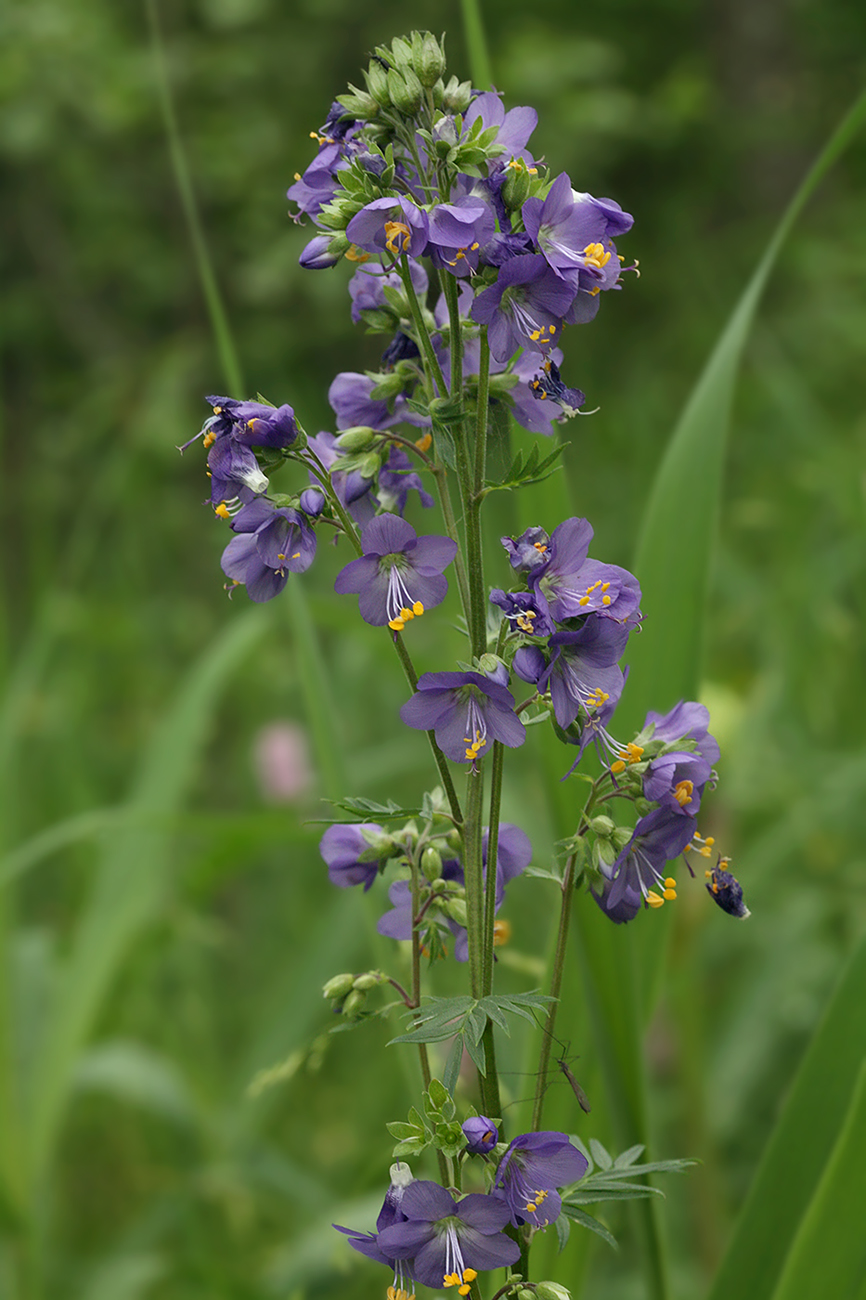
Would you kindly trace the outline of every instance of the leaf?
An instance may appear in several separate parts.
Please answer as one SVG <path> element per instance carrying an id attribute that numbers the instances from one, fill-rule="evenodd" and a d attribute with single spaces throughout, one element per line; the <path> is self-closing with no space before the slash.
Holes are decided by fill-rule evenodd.
<path id="1" fill-rule="evenodd" d="M 341 799 L 332 799 L 326 800 L 335 807 L 365 819 L 371 815 L 384 820 L 397 818 L 406 819 L 419 815 L 422 811 L 421 806 L 403 807 L 390 800 L 385 804 L 379 803 L 371 799 L 360 797 L 345 797 Z"/>
<path id="2" fill-rule="evenodd" d="M 851 1112 L 852 1100 L 866 1057 L 866 997 L 866 936 L 843 973 L 789 1091 L 781 1116 L 768 1142 L 708 1299 L 725 1300 L 734 1293 L 738 1300 L 766 1300 L 774 1292 L 814 1195 Z"/>
<path id="3" fill-rule="evenodd" d="M 866 1064 L 865 1060 L 834 1147 L 790 1249 L 773 1300 L 801 1300 L 820 1295 L 831 1297 L 835 1300 L 861 1300 L 866 1274 L 866 1234 L 863 1229 L 863 1207 L 864 1163 L 866 1159 Z"/>
<path id="4" fill-rule="evenodd" d="M 563 1203 L 562 1212 L 571 1220 L 594 1232 L 603 1239 L 615 1250 L 619 1249 L 617 1241 L 606 1227 L 595 1218 L 576 1206 Z"/>
<path id="5" fill-rule="evenodd" d="M 462 1036 L 457 1036 L 450 1051 L 443 1074 L 443 1082 L 450 1095 L 453 1096 L 459 1075 L 463 1051 Z"/>
<path id="6" fill-rule="evenodd" d="M 601 1143 L 595 1139 L 590 1139 L 589 1146 L 596 1164 L 603 1170 L 608 1170 L 612 1168 L 613 1162 L 610 1155 Z"/>
<path id="7" fill-rule="evenodd" d="M 569 1240 L 571 1227 L 568 1217 L 562 1212 L 557 1219 L 555 1225 L 557 1236 L 559 1254 L 563 1251 Z"/>
<path id="8" fill-rule="evenodd" d="M 542 459 L 540 455 L 540 445 L 537 441 L 532 446 L 528 454 L 518 451 L 511 465 L 501 481 L 488 480 L 485 485 L 484 494 L 499 490 L 508 490 L 540 483 L 550 477 L 560 466 L 555 464 L 561 457 L 569 443 L 558 443 L 551 452 Z"/>

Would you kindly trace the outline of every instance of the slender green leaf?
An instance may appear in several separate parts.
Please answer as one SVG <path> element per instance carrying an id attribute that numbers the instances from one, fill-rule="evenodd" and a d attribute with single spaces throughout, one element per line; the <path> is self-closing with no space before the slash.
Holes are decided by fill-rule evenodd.
<path id="1" fill-rule="evenodd" d="M 866 1065 L 864 1061 L 837 1140 L 790 1250 L 772 1300 L 810 1300 L 817 1295 L 832 1296 L 834 1300 L 861 1300 L 866 1290 L 866 1235 L 863 1224 L 863 1192 L 866 1161 Z"/>
<path id="2" fill-rule="evenodd" d="M 740 1300 L 765 1300 L 772 1296 L 799 1228 L 851 1108 L 853 1094 L 866 1059 L 866 943 L 865 937 L 845 970 L 797 1074 L 779 1120 L 771 1136 L 708 1300 L 727 1300 L 733 1294 Z M 835 1296 L 830 1289 L 822 1288 L 820 1294 Z M 863 1163 L 866 1153 L 861 1153 L 861 1188 Z"/>

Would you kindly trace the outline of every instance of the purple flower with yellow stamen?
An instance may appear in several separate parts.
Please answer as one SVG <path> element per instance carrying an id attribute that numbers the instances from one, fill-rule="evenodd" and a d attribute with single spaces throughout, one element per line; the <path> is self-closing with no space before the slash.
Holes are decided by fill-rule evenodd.
<path id="1" fill-rule="evenodd" d="M 393 1286 L 388 1288 L 388 1300 L 409 1300 L 406 1282 L 412 1280 L 412 1273 L 407 1263 L 384 1250 L 379 1243 L 381 1233 L 395 1224 L 405 1222 L 406 1216 L 401 1208 L 406 1189 L 415 1181 L 408 1164 L 397 1162 L 390 1167 L 391 1181 L 378 1217 L 376 1232 L 365 1232 L 344 1227 L 337 1224 L 332 1225 L 340 1232 L 348 1236 L 350 1245 L 361 1254 L 392 1269 L 394 1274 Z"/>
<path id="2" fill-rule="evenodd" d="M 389 1227 L 378 1234 L 377 1248 L 386 1256 L 411 1260 L 412 1274 L 419 1283 L 437 1289 L 455 1287 L 460 1296 L 468 1295 L 478 1272 L 514 1264 L 521 1254 L 518 1244 L 502 1232 L 511 1217 L 508 1206 L 499 1197 L 477 1193 L 463 1197 L 458 1203 L 443 1187 L 430 1181 L 420 1180 L 412 1183 L 405 1191 L 400 1208 L 406 1219 Z"/>
<path id="3" fill-rule="evenodd" d="M 495 229 L 495 217 L 489 206 L 481 198 L 463 197 L 452 203 L 437 205 L 430 215 L 428 253 L 437 267 L 446 269 L 459 278 L 466 278 L 477 272 L 482 248 L 493 236 Z"/>
<path id="4" fill-rule="evenodd" d="M 426 213 L 407 197 L 386 197 L 371 201 L 353 217 L 346 229 L 346 237 L 359 248 L 371 254 L 389 254 L 397 261 L 403 253 L 413 259 L 423 254 L 428 241 L 429 219 Z"/>
<path id="5" fill-rule="evenodd" d="M 524 531 L 518 538 L 502 537 L 501 542 L 507 552 L 512 568 L 519 573 L 529 574 L 543 570 L 549 560 L 550 537 L 540 526 L 532 526 Z"/>
<path id="6" fill-rule="evenodd" d="M 540 254 L 524 254 L 512 258 L 501 267 L 496 282 L 477 296 L 471 309 L 471 318 L 478 323 L 488 325 L 488 340 L 493 358 L 506 363 L 521 347 L 543 353 L 559 340 L 563 321 L 576 291 L 555 274 Z"/>
<path id="7" fill-rule="evenodd" d="M 551 659 L 547 668 L 535 683 L 540 691 L 550 691 L 557 723 L 565 730 L 582 712 L 589 717 L 612 700 L 616 704 L 622 693 L 625 678 L 617 663 L 625 649 L 629 633 L 627 628 L 594 614 L 589 616 L 581 628 L 575 631 L 562 631 L 550 637 L 548 644 Z M 523 663 L 515 659 L 515 670 L 520 676 Z"/>
<path id="8" fill-rule="evenodd" d="M 290 573 L 301 573 L 310 567 L 316 555 L 316 537 L 305 516 L 299 511 L 289 508 L 278 508 L 269 500 L 258 498 L 242 507 L 232 519 L 232 528 L 238 534 L 226 547 L 221 560 L 222 571 L 237 585 L 245 585 L 249 598 L 256 602 L 263 602 L 273 598 L 283 589 Z"/>
<path id="9" fill-rule="evenodd" d="M 545 601 L 538 601 L 532 592 L 512 593 L 496 588 L 491 590 L 490 601 L 502 609 L 504 616 L 508 621 L 512 632 L 522 632 L 525 636 L 548 637 L 554 635 L 555 627 L 548 614 Z"/>
<path id="10" fill-rule="evenodd" d="M 709 783 L 714 783 L 713 767 L 720 755 L 718 743 L 709 732 L 709 711 L 699 703 L 681 701 L 664 716 L 651 710 L 647 715 L 645 727 L 653 726 L 652 740 L 676 746 L 691 742 L 689 747 L 660 753 L 652 760 L 644 778 L 643 792 L 647 799 L 693 817 L 698 813 L 704 788 Z M 612 769 L 615 773 L 618 769 L 615 764 Z"/>
<path id="11" fill-rule="evenodd" d="M 486 1155 L 495 1147 L 499 1139 L 497 1127 L 490 1119 L 480 1115 L 471 1117 L 462 1124 L 462 1130 L 467 1140 L 467 1150 L 470 1154 L 481 1155 Z"/>
<path id="12" fill-rule="evenodd" d="M 695 817 L 681 815 L 661 806 L 640 818 L 630 839 L 611 866 L 602 865 L 603 880 L 601 893 L 592 892 L 602 910 L 615 922 L 622 923 L 634 919 L 641 905 L 656 908 L 676 898 L 676 881 L 665 873 L 666 864 L 682 853 L 692 839 L 697 825 Z"/>
<path id="13" fill-rule="evenodd" d="M 407 725 L 424 730 L 433 730 L 439 748 L 454 762 L 474 762 L 486 752 L 494 739 L 512 748 L 521 746 L 525 739 L 525 727 L 514 711 L 515 699 L 506 688 L 480 673 L 464 672 L 425 673 L 419 680 L 417 693 L 400 709 L 400 717 Z"/>
<path id="14" fill-rule="evenodd" d="M 419 537 L 413 527 L 396 515 L 385 514 L 374 518 L 364 529 L 360 540 L 365 554 L 347 564 L 335 580 L 335 590 L 341 594 L 358 594 L 360 612 L 365 621 L 375 626 L 388 626 L 395 631 L 402 631 L 407 622 L 441 603 L 449 587 L 442 573 L 457 553 L 457 544 L 447 537 L 430 535 Z"/>
<path id="15" fill-rule="evenodd" d="M 534 591 L 546 599 L 552 618 L 558 622 L 595 611 L 606 617 L 632 625 L 639 617 L 640 587 L 636 578 L 623 568 L 586 558 L 594 530 L 586 519 L 573 517 L 556 526 L 545 554 L 546 563 L 534 569 L 528 579 Z"/>
<path id="16" fill-rule="evenodd" d="M 493 1194 L 502 1198 L 507 1207 L 514 1227 L 526 1222 L 535 1227 L 543 1227 L 557 1219 L 561 1210 L 561 1198 L 556 1190 L 580 1180 L 587 1171 L 588 1161 L 563 1132 L 543 1131 L 520 1135 L 513 1140 L 502 1157 L 493 1185 Z"/>

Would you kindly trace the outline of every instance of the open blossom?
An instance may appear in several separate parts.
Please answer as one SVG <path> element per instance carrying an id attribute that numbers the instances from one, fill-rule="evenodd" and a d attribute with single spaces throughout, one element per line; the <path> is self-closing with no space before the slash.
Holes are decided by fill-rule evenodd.
<path id="1" fill-rule="evenodd" d="M 526 534 L 514 541 L 503 539 L 515 565 L 515 553 L 530 562 L 527 579 L 534 591 L 546 600 L 552 618 L 557 622 L 594 611 L 621 622 L 635 622 L 639 617 L 640 588 L 636 578 L 623 568 L 589 559 L 588 550 L 594 531 L 586 519 L 572 517 L 557 526 L 548 541 L 532 538 L 532 547 L 540 552 L 541 562 L 531 559 L 530 548 L 524 545 Z M 540 528 L 527 531 L 540 533 Z"/>
<path id="2" fill-rule="evenodd" d="M 488 326 L 488 337 L 491 353 L 496 360 L 506 363 L 521 347 L 544 354 L 559 338 L 563 321 L 576 291 L 558 277 L 542 256 L 530 253 L 514 257 L 502 266 L 495 284 L 484 290 L 476 297 L 471 310 L 472 320 Z"/>
<path id="3" fill-rule="evenodd" d="M 535 1227 L 542 1227 L 556 1220 L 561 1212 L 561 1198 L 556 1190 L 579 1180 L 587 1172 L 588 1162 L 581 1152 L 571 1144 L 566 1134 L 554 1131 L 543 1131 L 520 1135 L 513 1140 L 502 1157 L 493 1185 L 493 1194 L 502 1197 L 508 1208 L 512 1222 L 516 1227 L 525 1222 Z"/>
<path id="4" fill-rule="evenodd" d="M 666 864 L 676 858 L 690 843 L 696 828 L 696 818 L 676 814 L 668 808 L 659 807 L 640 818 L 630 839 L 611 866 L 602 866 L 603 880 L 601 894 L 593 890 L 593 895 L 601 908 L 614 922 L 621 923 L 633 920 L 642 905 L 655 908 L 661 907 L 664 901 L 676 898 L 676 881 L 665 874 Z"/>
<path id="5" fill-rule="evenodd" d="M 346 565 L 335 580 L 335 589 L 339 594 L 358 593 L 360 612 L 365 621 L 376 626 L 387 626 L 401 632 L 407 622 L 442 602 L 449 588 L 442 572 L 454 558 L 458 545 L 445 536 L 418 536 L 414 528 L 398 516 L 385 514 L 375 518 L 364 528 L 361 539 L 364 554 Z"/>
<path id="6" fill-rule="evenodd" d="M 544 661 L 539 647 L 521 647 L 514 656 L 514 671 L 542 691 L 550 691 L 557 723 L 566 729 L 582 712 L 589 716 L 613 699 L 614 704 L 619 700 L 624 684 L 624 675 L 617 662 L 624 652 L 629 633 L 629 629 L 592 613 L 579 630 L 558 632 L 549 638 L 550 663 L 539 672 Z"/>
<path id="7" fill-rule="evenodd" d="M 263 602 L 273 598 L 283 589 L 290 573 L 305 572 L 313 562 L 316 552 L 316 536 L 302 512 L 289 508 L 278 508 L 268 499 L 255 498 L 239 510 L 232 519 L 232 529 L 238 535 L 231 540 L 223 553 L 221 564 L 224 572 L 236 585 L 245 584 L 249 598 L 257 602 Z"/>
<path id="8" fill-rule="evenodd" d="M 497 740 L 512 748 L 522 745 L 525 739 L 525 727 L 514 712 L 515 700 L 507 688 L 476 672 L 424 673 L 418 682 L 418 690 L 400 710 L 401 719 L 409 726 L 424 730 L 434 730 L 437 744 L 444 753 L 455 762 L 467 761 L 474 762 Z"/>
<path id="9" fill-rule="evenodd" d="M 328 826 L 319 844 L 320 853 L 327 865 L 329 878 L 334 885 L 343 888 L 363 884 L 365 892 L 370 889 L 378 874 L 380 857 L 373 849 L 371 841 L 377 837 L 385 837 L 383 827 L 375 823 L 348 823 Z"/>
<path id="10" fill-rule="evenodd" d="M 473 1193 L 456 1202 L 448 1191 L 432 1181 L 414 1181 L 405 1191 L 400 1207 L 405 1219 L 378 1233 L 378 1250 L 387 1257 L 410 1259 L 413 1277 L 423 1285 L 438 1289 L 453 1286 L 461 1296 L 467 1295 L 479 1271 L 515 1264 L 520 1254 L 519 1245 L 501 1231 L 511 1219 L 507 1205 L 495 1196 Z"/>

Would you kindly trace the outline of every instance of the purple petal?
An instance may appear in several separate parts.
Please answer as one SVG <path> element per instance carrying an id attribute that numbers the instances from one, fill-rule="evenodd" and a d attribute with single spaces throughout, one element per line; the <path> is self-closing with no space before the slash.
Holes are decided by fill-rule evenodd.
<path id="1" fill-rule="evenodd" d="M 457 550 L 457 543 L 447 537 L 436 535 L 425 535 L 418 538 L 416 545 L 412 548 L 410 557 L 413 567 L 420 572 L 441 573 L 453 560 Z"/>
<path id="2" fill-rule="evenodd" d="M 437 1183 L 427 1180 L 417 1180 L 409 1185 L 404 1194 L 401 1208 L 408 1219 L 435 1222 L 441 1219 L 455 1214 L 456 1210 L 455 1202 L 449 1193 Z"/>
<path id="3" fill-rule="evenodd" d="M 375 518 L 364 528 L 361 539 L 365 554 L 383 555 L 404 552 L 408 545 L 416 539 L 417 535 L 415 529 L 399 516 L 392 514 L 383 514 Z"/>
<path id="4" fill-rule="evenodd" d="M 416 728 L 426 730 L 434 729 L 442 716 L 455 706 L 448 691 L 419 691 L 400 708 L 400 718 L 406 725 Z"/>
<path id="5" fill-rule="evenodd" d="M 462 1221 L 484 1234 L 499 1233 L 507 1224 L 511 1217 L 507 1206 L 497 1198 L 489 1195 L 476 1193 L 468 1195 L 459 1202 L 458 1213 Z"/>
<path id="6" fill-rule="evenodd" d="M 349 562 L 338 574 L 334 584 L 334 590 L 340 594 L 357 594 L 363 590 L 367 584 L 375 580 L 379 571 L 378 560 L 372 556 L 364 555 Z"/>

